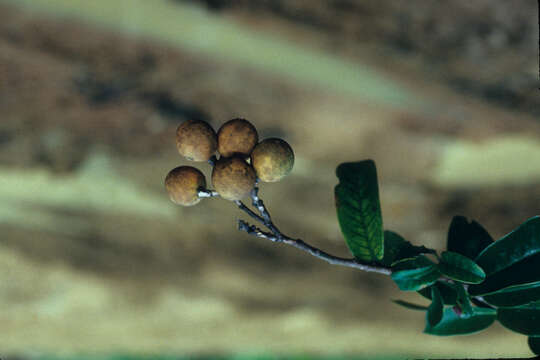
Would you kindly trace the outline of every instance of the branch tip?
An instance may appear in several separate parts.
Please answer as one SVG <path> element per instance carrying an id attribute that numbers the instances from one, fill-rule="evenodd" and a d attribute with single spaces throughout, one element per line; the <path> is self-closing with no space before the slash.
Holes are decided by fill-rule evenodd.
<path id="1" fill-rule="evenodd" d="M 259 238 L 263 238 L 278 243 L 283 243 L 297 248 L 331 264 L 355 268 L 365 271 L 371 272 L 375 272 L 387 275 L 391 275 L 391 270 L 388 268 L 371 264 L 366 264 L 360 263 L 355 259 L 341 258 L 327 253 L 319 249 L 314 247 L 299 239 L 294 239 L 287 236 L 280 231 L 271 220 L 271 215 L 258 195 L 258 188 L 256 185 L 250 193 L 253 207 L 259 212 L 256 213 L 248 207 L 240 200 L 236 200 L 235 203 L 239 209 L 243 211 L 256 221 L 271 231 L 268 232 L 264 231 L 254 225 L 251 225 L 242 220 L 238 220 L 238 230 L 244 231 L 248 234 Z"/>

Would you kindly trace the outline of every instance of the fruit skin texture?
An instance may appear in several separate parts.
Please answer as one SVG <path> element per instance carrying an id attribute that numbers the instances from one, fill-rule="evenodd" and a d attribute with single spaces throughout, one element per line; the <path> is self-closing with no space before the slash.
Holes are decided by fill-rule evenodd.
<path id="1" fill-rule="evenodd" d="M 173 169 L 168 173 L 165 179 L 165 186 L 171 200 L 176 204 L 186 206 L 191 206 L 196 204 L 201 200 L 198 196 L 198 189 L 206 187 L 206 181 L 204 175 L 196 168 L 189 166 L 181 166 Z"/>
<path id="2" fill-rule="evenodd" d="M 230 157 L 233 155 L 240 155 L 244 157 L 248 157 L 258 141 L 258 134 L 256 128 L 248 121 L 244 119 L 232 119 L 223 124 L 217 133 L 218 151 L 223 157 Z"/>
<path id="3" fill-rule="evenodd" d="M 217 137 L 215 132 L 209 124 L 203 121 L 197 120 L 187 120 L 180 124 L 176 132 L 176 143 L 179 153 L 187 159 L 193 161 L 207 161 L 215 152 L 217 148 Z"/>
<path id="4" fill-rule="evenodd" d="M 255 185 L 256 177 L 255 171 L 253 169 L 241 156 L 233 156 L 229 158 L 220 158 L 215 165 L 212 174 L 212 182 L 215 189 L 220 195 L 223 198 L 229 200 L 239 200 L 248 195 Z"/>
<path id="5" fill-rule="evenodd" d="M 257 145 L 252 152 L 251 157 L 251 161 L 252 165 L 255 170 L 258 177 L 261 181 L 268 182 L 277 182 L 287 175 L 292 170 L 294 163 L 294 154 L 292 149 L 288 143 L 281 139 L 277 138 L 270 138 L 264 140 Z"/>

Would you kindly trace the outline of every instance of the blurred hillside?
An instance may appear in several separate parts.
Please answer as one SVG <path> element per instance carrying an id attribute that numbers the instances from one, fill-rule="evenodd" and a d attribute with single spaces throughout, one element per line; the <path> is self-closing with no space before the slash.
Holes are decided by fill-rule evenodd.
<path id="1" fill-rule="evenodd" d="M 336 220 L 333 195 L 334 169 L 341 162 L 372 158 L 377 161 L 385 227 L 396 231 L 414 243 L 442 249 L 448 224 L 456 213 L 476 219 L 497 239 L 540 210 L 540 129 L 537 94 L 532 92 L 536 59 L 529 40 L 537 38 L 529 5 L 501 9 L 482 1 L 475 6 L 456 1 L 445 10 L 416 1 L 419 11 L 406 10 L 399 32 L 395 20 L 402 2 L 367 3 L 357 8 L 349 1 L 336 2 L 210 2 L 219 12 L 181 1 L 27 0 L 0 2 L 0 259 L 1 354 L 70 353 L 236 353 L 247 352 L 433 356 L 527 356 L 526 339 L 497 327 L 472 337 L 438 338 L 422 334 L 424 316 L 398 307 L 388 299 L 402 297 L 422 303 L 414 294 L 402 296 L 389 278 L 333 267 L 292 249 L 259 241 L 237 231 L 235 223 L 243 215 L 225 200 L 206 200 L 192 209 L 173 206 L 163 189 L 163 177 L 172 168 L 185 162 L 176 152 L 173 133 L 183 119 L 205 119 L 216 128 L 232 117 L 246 117 L 256 125 L 262 138 L 280 135 L 293 146 L 297 159 L 293 173 L 282 182 L 262 186 L 262 196 L 283 231 L 337 255 L 348 256 Z M 489 36 L 476 36 L 479 13 L 489 8 L 484 18 L 489 34 L 502 32 L 510 40 L 493 46 Z M 433 21 L 448 31 L 446 42 L 426 25 Z M 514 96 L 490 96 L 485 91 L 493 85 Z M 453 9 L 469 16 L 443 17 Z M 495 14 L 510 11 L 504 21 Z M 209 176 L 208 165 L 197 166 Z"/>
<path id="2" fill-rule="evenodd" d="M 533 15 L 537 10 L 537 3 L 532 0 L 525 0 L 518 3 L 501 0 L 481 0 L 477 1 L 457 0 L 445 2 L 414 0 L 403 2 L 396 1 L 308 0 L 171 0 L 171 1 L 204 3 L 209 9 L 249 18 L 253 16 L 271 19 L 278 18 L 318 33 L 324 39 L 319 43 L 329 51 L 343 55 L 350 56 L 369 48 L 380 54 L 398 56 L 403 62 L 414 62 L 429 76 L 438 81 L 444 81 L 453 89 L 467 95 L 485 99 L 495 104 L 539 115 L 540 101 L 537 95 L 538 82 L 536 76 L 538 31 L 537 20 Z"/>

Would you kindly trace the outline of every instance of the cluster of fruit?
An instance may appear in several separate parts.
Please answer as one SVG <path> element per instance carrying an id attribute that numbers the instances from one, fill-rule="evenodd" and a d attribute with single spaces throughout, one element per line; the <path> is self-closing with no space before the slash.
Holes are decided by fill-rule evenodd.
<path id="1" fill-rule="evenodd" d="M 242 119 L 233 119 L 223 124 L 216 134 L 212 127 L 206 122 L 197 120 L 187 120 L 178 127 L 176 134 L 176 142 L 179 153 L 187 159 L 193 161 L 210 161 L 214 165 L 211 177 L 215 191 L 223 198 L 229 200 L 239 200 L 247 196 L 254 187 L 258 179 L 265 182 L 275 182 L 280 180 L 290 172 L 294 163 L 294 155 L 292 149 L 287 142 L 278 138 L 269 138 L 259 142 L 257 130 L 249 121 Z M 196 205 L 200 200 L 199 192 L 206 189 L 206 180 L 202 172 L 192 166 L 180 166 L 170 170 L 165 179 L 165 186 L 172 201 L 177 204 L 187 206 Z M 217 160 L 214 155 L 216 151 L 221 155 Z"/>

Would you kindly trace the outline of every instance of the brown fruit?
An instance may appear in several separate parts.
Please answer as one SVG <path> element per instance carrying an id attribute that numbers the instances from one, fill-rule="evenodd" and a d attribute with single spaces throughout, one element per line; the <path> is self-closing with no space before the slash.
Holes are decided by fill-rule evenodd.
<path id="1" fill-rule="evenodd" d="M 229 200 L 239 200 L 247 196 L 254 187 L 256 178 L 255 172 L 251 166 L 240 156 L 233 156 L 229 158 L 220 158 L 215 165 L 212 174 L 212 182 L 215 189 L 220 195 L 223 198 Z"/>
<path id="2" fill-rule="evenodd" d="M 292 170 L 294 163 L 294 154 L 292 149 L 288 143 L 281 139 L 277 138 L 268 138 L 256 145 L 251 154 L 251 163 L 259 179 L 265 182 L 275 182 L 280 180 L 288 174 Z"/>
<path id="3" fill-rule="evenodd" d="M 215 132 L 209 124 L 203 121 L 197 120 L 188 120 L 180 124 L 176 132 L 176 143 L 179 153 L 187 159 L 193 161 L 207 161 L 215 152 L 217 148 L 217 137 Z"/>
<path id="4" fill-rule="evenodd" d="M 255 127 L 248 121 L 244 119 L 234 119 L 228 121 L 222 125 L 217 134 L 218 144 L 218 152 L 224 157 L 230 157 L 233 155 L 240 155 L 247 158 L 258 141 L 258 135 Z"/>
<path id="5" fill-rule="evenodd" d="M 173 169 L 168 173 L 165 179 L 165 186 L 171 200 L 178 205 L 189 206 L 195 205 L 201 200 L 198 195 L 198 190 L 206 187 L 206 181 L 204 175 L 196 168 L 189 166 L 181 166 Z"/>

